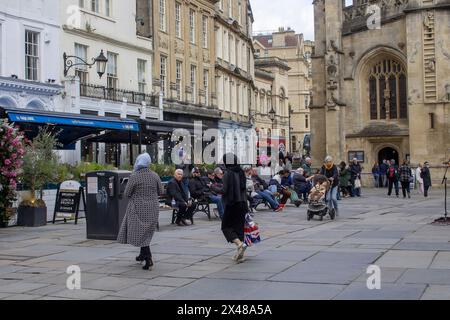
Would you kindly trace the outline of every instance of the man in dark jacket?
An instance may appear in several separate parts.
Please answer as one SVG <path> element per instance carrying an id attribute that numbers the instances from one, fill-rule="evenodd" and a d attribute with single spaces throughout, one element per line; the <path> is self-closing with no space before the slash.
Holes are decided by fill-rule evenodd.
<path id="1" fill-rule="evenodd" d="M 189 189 L 192 198 L 197 200 L 206 198 L 210 195 L 210 191 L 206 181 L 201 177 L 201 173 L 199 168 L 194 168 L 192 172 L 192 176 L 190 180 L 189 181 Z"/>
<path id="2" fill-rule="evenodd" d="M 424 189 L 424 196 L 427 197 L 428 197 L 428 193 L 429 189 L 432 185 L 431 176 L 429 168 L 429 162 L 425 162 L 421 172 L 421 178 L 423 179 Z"/>
<path id="3" fill-rule="evenodd" d="M 178 213 L 176 223 L 179 226 L 187 226 L 188 224 L 186 220 L 190 220 L 192 221 L 193 213 L 195 209 L 193 205 L 191 199 L 190 201 L 189 196 L 185 191 L 183 185 L 183 170 L 180 169 L 176 170 L 174 178 L 168 183 L 167 192 L 167 197 L 166 204 L 174 208 L 174 209 L 178 209 Z"/>
<path id="4" fill-rule="evenodd" d="M 362 180 L 361 179 L 361 174 L 362 170 L 361 166 L 358 161 L 358 159 L 354 158 L 352 164 L 348 167 L 350 168 L 351 178 L 350 180 L 352 188 L 352 192 L 351 196 L 354 197 L 360 197 L 361 195 L 361 189 L 355 187 L 355 181 L 358 179 Z"/>
<path id="5" fill-rule="evenodd" d="M 398 198 L 399 196 L 399 172 L 398 167 L 396 164 L 395 160 L 391 160 L 387 172 L 387 176 L 389 187 L 388 196 L 391 196 L 393 187 L 395 187 L 396 195 Z"/>

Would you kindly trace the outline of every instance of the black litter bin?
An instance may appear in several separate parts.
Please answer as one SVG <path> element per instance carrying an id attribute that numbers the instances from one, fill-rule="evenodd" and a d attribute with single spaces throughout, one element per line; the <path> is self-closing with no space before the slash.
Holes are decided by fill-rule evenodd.
<path id="1" fill-rule="evenodd" d="M 86 200 L 86 212 L 87 234 L 87 239 L 106 240 L 116 240 L 122 222 L 126 212 L 128 201 L 124 196 L 125 189 L 127 185 L 131 172 L 127 171 L 98 171 L 86 174 L 86 185 L 87 189 Z"/>

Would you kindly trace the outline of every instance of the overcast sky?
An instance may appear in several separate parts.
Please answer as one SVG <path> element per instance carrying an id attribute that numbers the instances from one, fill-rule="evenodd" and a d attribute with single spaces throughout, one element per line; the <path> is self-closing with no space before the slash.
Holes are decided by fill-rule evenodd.
<path id="1" fill-rule="evenodd" d="M 306 40 L 314 40 L 314 21 L 312 0 L 251 0 L 251 3 L 255 20 L 253 27 L 253 31 L 276 31 L 280 27 L 290 27 L 298 33 L 303 33 Z"/>

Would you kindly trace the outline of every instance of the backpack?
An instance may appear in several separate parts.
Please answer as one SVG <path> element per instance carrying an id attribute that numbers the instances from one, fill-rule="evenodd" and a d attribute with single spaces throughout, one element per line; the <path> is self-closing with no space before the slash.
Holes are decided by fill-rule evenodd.
<path id="1" fill-rule="evenodd" d="M 388 170 L 388 177 L 391 178 L 395 178 L 396 174 L 396 169 L 394 167 L 390 167 Z"/>

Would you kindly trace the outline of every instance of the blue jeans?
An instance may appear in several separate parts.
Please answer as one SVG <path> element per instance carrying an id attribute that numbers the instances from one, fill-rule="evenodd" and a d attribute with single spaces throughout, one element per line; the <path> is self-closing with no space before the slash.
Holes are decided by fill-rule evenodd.
<path id="1" fill-rule="evenodd" d="M 327 195 L 327 201 L 331 201 L 335 210 L 338 211 L 338 199 L 337 201 L 338 186 L 331 188 Z"/>
<path id="2" fill-rule="evenodd" d="M 374 180 L 374 186 L 375 188 L 379 188 L 380 180 L 380 175 L 376 174 L 373 174 Z"/>
<path id="3" fill-rule="evenodd" d="M 279 206 L 279 204 L 273 196 L 271 192 L 267 190 L 263 191 L 259 191 L 255 192 L 257 193 L 259 197 L 267 201 L 270 205 L 273 210 L 277 209 Z"/>
<path id="4" fill-rule="evenodd" d="M 223 219 L 224 213 L 224 207 L 222 199 L 222 196 L 218 196 L 212 195 L 208 197 L 213 203 L 217 205 L 218 210 L 220 218 Z"/>

